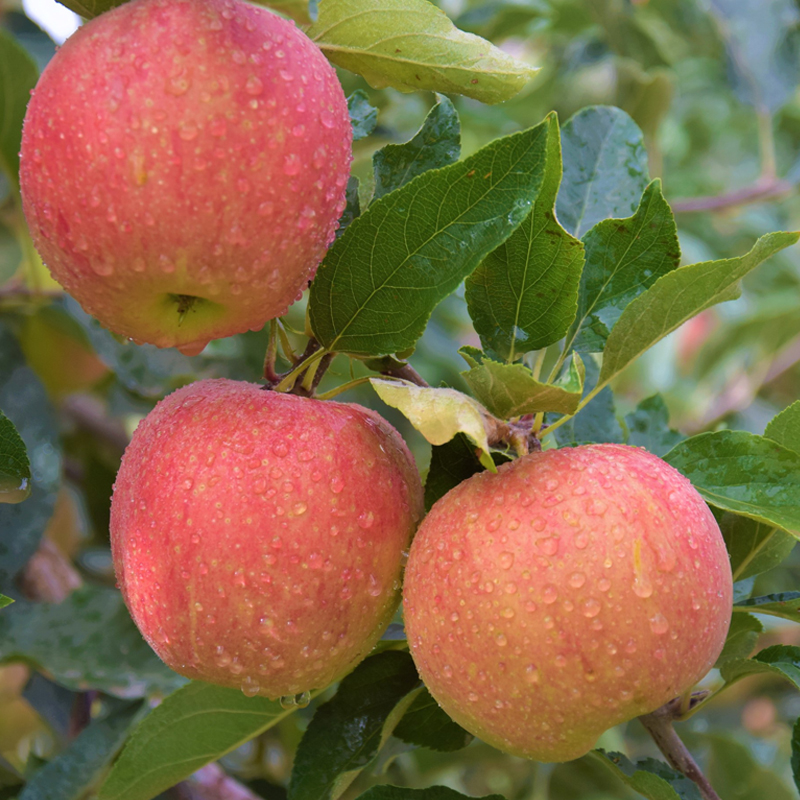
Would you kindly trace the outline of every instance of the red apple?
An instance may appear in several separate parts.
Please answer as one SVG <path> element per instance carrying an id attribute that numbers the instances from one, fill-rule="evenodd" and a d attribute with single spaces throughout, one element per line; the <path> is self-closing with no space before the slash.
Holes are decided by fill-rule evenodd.
<path id="1" fill-rule="evenodd" d="M 690 688 L 711 669 L 725 641 L 731 615 L 732 577 L 724 542 L 711 512 L 691 484 L 672 467 L 644 450 L 620 445 L 596 445 L 531 454 L 499 468 L 497 475 L 485 472 L 466 480 L 436 503 L 420 528 L 410 552 L 404 590 L 406 628 L 414 661 L 433 696 L 457 722 L 490 744 L 514 754 L 546 762 L 572 760 L 587 752 L 601 733 L 619 723 L 650 712 Z"/>
<path id="2" fill-rule="evenodd" d="M 264 9 L 236 0 L 133 0 L 92 20 L 71 37 L 44 70 L 28 107 L 23 131 L 20 176 L 25 214 L 37 249 L 57 280 L 107 328 L 135 340 L 196 354 L 212 339 L 262 327 L 266 320 L 282 314 L 307 284 L 332 239 L 343 204 L 351 157 L 351 131 L 346 101 L 334 71 L 321 52 L 295 25 Z"/>
<path id="3" fill-rule="evenodd" d="M 142 421 L 125 453 L 115 485 L 111 511 L 111 542 L 118 582 L 133 619 L 154 650 L 170 667 L 189 677 L 276 697 L 324 687 L 348 672 L 367 655 L 388 624 L 398 604 L 403 555 L 422 512 L 422 490 L 415 464 L 400 435 L 381 416 L 359 406 L 314 400 L 264 390 L 257 385 L 226 380 L 206 380 L 185 387 L 168 396 Z"/>

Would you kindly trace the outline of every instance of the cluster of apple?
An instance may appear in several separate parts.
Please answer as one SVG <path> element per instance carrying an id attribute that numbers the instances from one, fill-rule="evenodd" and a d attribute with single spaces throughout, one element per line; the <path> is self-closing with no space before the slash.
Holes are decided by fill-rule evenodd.
<path id="1" fill-rule="evenodd" d="M 338 680 L 369 654 L 397 609 L 405 567 L 405 617 L 411 650 L 425 683 L 447 712 L 465 727 L 503 750 L 547 761 L 577 758 L 608 727 L 652 710 L 689 688 L 712 667 L 727 633 L 732 590 L 727 554 L 713 515 L 686 479 L 654 455 L 626 446 L 602 445 L 535 453 L 465 481 L 436 503 L 423 523 L 423 493 L 417 469 L 400 435 L 378 415 L 361 407 L 290 395 L 239 382 L 212 379 L 184 387 L 163 400 L 140 425 L 123 459 L 114 491 L 111 522 L 112 548 L 120 588 L 136 624 L 163 661 L 184 675 L 272 697 L 295 696 Z M 27 111 L 20 161 L 24 210 L 38 250 L 56 278 L 105 326 L 135 340 L 197 353 L 212 339 L 254 329 L 282 313 L 305 287 L 335 234 L 350 166 L 352 138 L 346 101 L 332 67 L 304 34 L 274 14 L 236 0 L 134 0 L 90 22 L 68 41 L 44 72 Z"/>

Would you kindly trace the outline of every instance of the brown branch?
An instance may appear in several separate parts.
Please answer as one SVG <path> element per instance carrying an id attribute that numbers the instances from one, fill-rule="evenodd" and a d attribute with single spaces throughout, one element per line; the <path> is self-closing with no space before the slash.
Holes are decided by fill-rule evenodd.
<path id="1" fill-rule="evenodd" d="M 402 379 L 421 387 L 428 387 L 430 386 L 420 374 L 409 364 L 406 364 L 401 367 L 385 370 L 380 373 L 386 376 Z"/>
<path id="2" fill-rule="evenodd" d="M 714 196 L 707 196 L 695 198 L 678 199 L 671 203 L 672 210 L 676 213 L 691 213 L 711 211 L 721 211 L 744 205 L 767 201 L 781 197 L 794 191 L 795 187 L 793 183 L 785 180 L 772 178 L 765 180 L 760 180 L 748 187 Z"/>
<path id="3" fill-rule="evenodd" d="M 703 773 L 691 754 L 673 728 L 673 722 L 684 714 L 684 698 L 678 697 L 651 713 L 638 718 L 653 739 L 655 743 L 670 765 L 696 784 L 704 800 L 720 800 L 719 796 Z M 689 708 L 704 699 L 707 693 L 701 692 L 691 698 Z"/>

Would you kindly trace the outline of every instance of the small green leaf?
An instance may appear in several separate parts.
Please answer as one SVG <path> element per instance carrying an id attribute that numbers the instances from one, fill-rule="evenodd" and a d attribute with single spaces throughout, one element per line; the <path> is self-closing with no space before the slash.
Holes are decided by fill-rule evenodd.
<path id="1" fill-rule="evenodd" d="M 603 219 L 625 217 L 634 212 L 648 182 L 648 158 L 641 131 L 625 112 L 615 107 L 596 106 L 582 109 L 565 124 L 562 134 L 564 175 L 557 202 L 557 215 L 564 229 L 579 238 Z"/>
<path id="2" fill-rule="evenodd" d="M 19 796 L 19 800 L 81 800 L 91 788 L 122 746 L 131 727 L 143 713 L 147 712 L 141 701 L 129 702 L 110 699 L 105 701 L 109 706 L 109 712 L 104 716 L 91 722 L 65 749 L 35 773 Z"/>
<path id="3" fill-rule="evenodd" d="M 471 798 L 447 787 L 441 786 L 435 786 L 424 789 L 414 789 L 385 785 L 375 786 L 358 796 L 357 800 L 505 800 L 501 795 L 492 795 L 479 798 Z"/>
<path id="4" fill-rule="evenodd" d="M 336 800 L 357 776 L 375 757 L 413 700 L 410 694 L 419 683 L 417 672 L 410 655 L 406 652 L 389 650 L 367 659 L 342 681 L 334 698 L 318 708 L 297 749 L 288 794 L 289 800 Z"/>
<path id="5" fill-rule="evenodd" d="M 738 281 L 773 254 L 797 242 L 800 234 L 779 232 L 762 236 L 749 253 L 741 257 L 700 263 L 680 268 L 666 274 L 628 305 L 611 331 L 605 347 L 599 385 L 605 385 L 624 368 L 650 347 L 692 317 L 715 304 L 738 297 Z"/>
<path id="6" fill-rule="evenodd" d="M 149 800 L 208 764 L 272 727 L 293 712 L 295 708 L 284 709 L 279 702 L 259 697 L 247 697 L 238 690 L 193 681 L 167 697 L 149 713 L 134 731 L 99 792 L 99 800 Z"/>
<path id="7" fill-rule="evenodd" d="M 31 481 L 30 464 L 24 442 L 11 421 L 0 410 L 0 503 L 17 503 L 27 498 L 31 492 L 30 479 Z"/>
<path id="8" fill-rule="evenodd" d="M 393 381 L 374 378 L 369 381 L 382 400 L 388 405 L 399 410 L 432 445 L 443 445 L 460 433 L 464 433 L 482 452 L 480 460 L 485 467 L 495 471 L 495 467 L 489 455 L 489 447 L 484 419 L 486 412 L 476 401 L 455 389 L 423 387 L 403 381 Z"/>
<path id="9" fill-rule="evenodd" d="M 375 129 L 377 122 L 378 109 L 372 106 L 366 93 L 362 90 L 356 90 L 347 99 L 348 108 L 350 120 L 353 131 L 353 141 L 357 141 L 370 135 Z"/>
<path id="10" fill-rule="evenodd" d="M 0 609 L 4 608 L 10 605 L 15 602 L 12 598 L 7 597 L 4 595 L 0 594 Z"/>
<path id="11" fill-rule="evenodd" d="M 305 25 L 313 21 L 314 17 L 311 12 L 309 0 L 253 0 L 259 5 L 265 6 L 273 9 L 296 21 L 300 25 Z"/>
<path id="12" fill-rule="evenodd" d="M 724 664 L 748 658 L 756 646 L 760 634 L 763 630 L 763 626 L 758 619 L 747 613 L 738 613 L 733 615 L 730 626 L 723 649 L 716 662 L 715 667 L 721 668 Z"/>
<path id="13" fill-rule="evenodd" d="M 480 37 L 458 30 L 441 10 L 426 0 L 325 0 L 319 7 L 318 18 L 306 33 L 334 64 L 361 75 L 375 88 L 391 87 L 404 92 L 423 90 L 462 94 L 488 104 L 502 102 L 517 94 L 537 70 L 513 58 Z"/>
<path id="14" fill-rule="evenodd" d="M 786 592 L 751 598 L 740 602 L 734 607 L 734 611 L 742 611 L 778 617 L 795 622 L 800 622 L 800 592 Z"/>
<path id="15" fill-rule="evenodd" d="M 655 455 L 661 457 L 686 437 L 669 428 L 669 413 L 662 397 L 656 394 L 640 402 L 636 409 L 625 417 L 625 422 L 628 429 L 628 438 L 627 443 L 632 446 L 643 447 Z"/>
<path id="16" fill-rule="evenodd" d="M 769 524 L 783 528 L 800 536 L 800 454 L 785 448 L 770 440 L 747 432 L 724 430 L 700 434 L 680 443 L 664 456 L 665 460 L 688 478 L 709 504 Z"/>
<path id="17" fill-rule="evenodd" d="M 466 298 L 470 315 L 486 352 L 512 362 L 518 354 L 543 348 L 561 339 L 574 319 L 577 307 L 577 292 L 584 260 L 583 244 L 563 229 L 556 218 L 554 208 L 562 173 L 560 139 L 557 119 L 552 116 L 547 138 L 546 161 L 542 185 L 532 211 L 516 231 L 498 248 L 488 255 L 466 282 Z"/>
<path id="18" fill-rule="evenodd" d="M 318 341 L 329 350 L 364 356 L 393 354 L 411 348 L 423 332 L 433 308 L 463 280 L 487 254 L 507 238 L 528 213 L 542 182 L 548 121 L 532 129 L 494 141 L 464 161 L 422 174 L 406 185 L 374 202 L 331 247 L 312 284 L 309 302 L 310 323 Z"/>
<path id="19" fill-rule="evenodd" d="M 681 261 L 675 222 L 670 208 L 662 195 L 660 181 L 655 180 L 646 188 L 636 214 L 626 219 L 608 219 L 597 224 L 583 238 L 585 249 L 585 266 L 581 275 L 576 318 L 567 335 L 567 345 L 582 353 L 602 351 L 610 331 L 628 304 L 665 274 L 675 269 Z"/>
<path id="20" fill-rule="evenodd" d="M 420 129 L 409 141 L 402 144 L 388 144 L 373 155 L 373 164 L 375 180 L 374 200 L 388 193 L 401 187 L 417 176 L 431 169 L 440 168 L 457 162 L 460 156 L 460 121 L 454 106 L 448 98 L 439 95 L 437 103 L 428 114 Z"/>
<path id="21" fill-rule="evenodd" d="M 773 418 L 765 429 L 764 436 L 796 452 L 800 452 L 800 399 L 789 406 Z"/>
<path id="22" fill-rule="evenodd" d="M 476 398 L 493 414 L 499 418 L 506 419 L 543 411 L 550 411 L 566 414 L 574 413 L 581 399 L 581 390 L 569 392 L 562 387 L 540 382 L 534 379 L 531 370 L 523 364 L 504 364 L 484 357 L 479 364 L 470 357 L 466 349 L 462 349 L 462 354 L 468 362 L 474 365 L 470 370 L 461 373 Z"/>
<path id="23" fill-rule="evenodd" d="M 185 679 L 173 672 L 162 663 L 141 636 L 128 614 L 119 592 L 112 589 L 84 586 L 71 594 L 60 604 L 31 603 L 20 600 L 0 616 L 0 662 L 25 661 L 41 668 L 60 684 L 77 691 L 97 689 L 122 698 L 135 698 L 151 693 L 167 693 L 184 683 Z"/>
<path id="24" fill-rule="evenodd" d="M 583 393 L 583 391 L 586 375 L 586 369 L 582 359 L 578 353 L 573 352 L 570 357 L 569 363 L 560 376 L 554 381 L 554 385 L 558 386 L 571 393 Z"/>
<path id="25" fill-rule="evenodd" d="M 458 434 L 445 444 L 432 447 L 431 460 L 425 484 L 425 502 L 426 512 L 437 501 L 453 488 L 474 474 L 483 471 L 485 467 L 479 456 L 480 450 L 463 434 Z M 496 465 L 510 460 L 500 453 L 493 453 L 492 457 Z"/>
<path id="26" fill-rule="evenodd" d="M 22 125 L 28 101 L 38 79 L 38 70 L 34 61 L 23 47 L 6 30 L 0 30 L 0 106 L 3 110 L 0 120 L 0 166 L 8 179 L 15 187 L 19 183 L 19 155 L 21 144 Z"/>
<path id="27" fill-rule="evenodd" d="M 441 752 L 452 752 L 466 747 L 473 739 L 473 735 L 463 729 L 449 717 L 424 687 L 414 700 L 394 730 L 394 736 L 407 743 Z"/>
<path id="28" fill-rule="evenodd" d="M 734 581 L 741 581 L 772 569 L 788 557 L 797 542 L 795 537 L 771 524 L 765 523 L 743 516 L 720 510 L 714 510 L 729 553 Z"/>
<path id="29" fill-rule="evenodd" d="M 592 753 L 613 772 L 623 783 L 649 800 L 702 800 L 698 787 L 692 781 L 662 762 L 648 758 L 633 763 L 621 753 L 597 750 Z"/>
<path id="30" fill-rule="evenodd" d="M 800 648 L 781 645 L 775 645 L 759 652 L 751 659 L 730 662 L 722 666 L 721 674 L 726 683 L 731 683 L 748 676 L 758 674 L 770 674 L 777 675 L 791 682 L 800 690 Z"/>

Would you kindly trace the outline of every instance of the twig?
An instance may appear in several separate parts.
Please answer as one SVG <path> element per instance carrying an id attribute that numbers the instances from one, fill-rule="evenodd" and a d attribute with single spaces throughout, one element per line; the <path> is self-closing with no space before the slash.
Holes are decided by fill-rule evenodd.
<path id="1" fill-rule="evenodd" d="M 704 800 L 721 800 L 701 770 L 690 753 L 673 728 L 673 721 L 681 717 L 681 709 L 685 698 L 677 697 L 652 713 L 639 717 L 639 720 L 653 739 L 655 743 L 670 765 L 696 784 Z M 702 700 L 708 693 L 703 692 L 693 696 L 689 707 Z"/>
<path id="2" fill-rule="evenodd" d="M 421 375 L 409 364 L 405 364 L 404 366 L 393 369 L 383 370 L 381 374 L 391 377 L 402 379 L 422 387 L 429 387 L 429 385 Z"/>
<path id="3" fill-rule="evenodd" d="M 675 200 L 671 204 L 672 210 L 676 213 L 689 213 L 726 210 L 740 206 L 774 199 L 790 193 L 795 189 L 795 185 L 786 180 L 774 178 L 762 178 L 750 186 L 737 190 L 719 195 Z"/>

